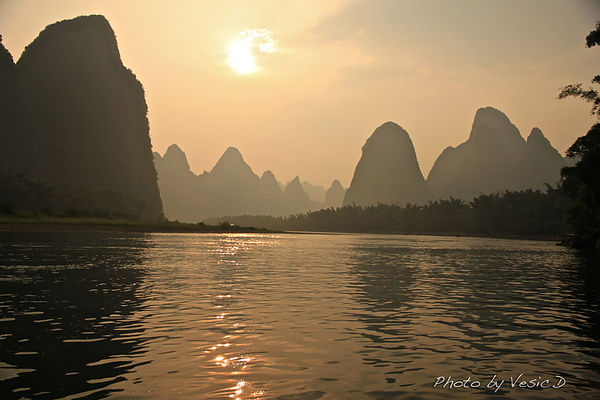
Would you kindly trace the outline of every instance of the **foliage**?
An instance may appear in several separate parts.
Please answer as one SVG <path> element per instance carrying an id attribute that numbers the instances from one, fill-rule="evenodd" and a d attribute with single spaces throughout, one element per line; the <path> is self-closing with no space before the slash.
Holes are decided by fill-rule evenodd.
<path id="1" fill-rule="evenodd" d="M 11 170 L 0 171 L 0 214 L 11 215 L 25 213 L 39 213 L 52 216 L 121 218 L 136 219 L 145 212 L 145 203 L 134 197 L 121 192 L 117 192 L 109 188 L 97 188 L 77 187 L 69 185 L 52 186 L 40 179 L 35 179 L 24 173 Z"/>
<path id="2" fill-rule="evenodd" d="M 281 230 L 356 232 L 450 234 L 471 234 L 513 236 L 556 236 L 566 234 L 569 230 L 563 217 L 568 204 L 561 191 L 548 186 L 545 192 L 537 190 L 509 191 L 478 196 L 469 203 L 453 198 L 431 201 L 424 205 L 407 204 L 406 206 L 381 204 L 366 207 L 349 205 L 278 218 L 266 216 L 230 216 L 222 218 L 237 224 Z"/>
<path id="3" fill-rule="evenodd" d="M 600 183 L 599 179 L 600 165 L 600 124 L 596 123 L 585 136 L 579 137 L 567 151 L 567 156 L 578 161 L 575 165 L 564 167 L 561 172 L 561 185 L 563 192 L 573 200 L 573 205 L 568 212 L 569 220 L 575 230 L 576 238 L 574 244 L 578 247 L 597 247 L 600 240 Z M 600 94 L 596 89 L 590 88 L 586 90 L 582 89 L 581 84 L 567 85 L 559 94 L 559 98 L 564 98 L 568 96 L 576 96 L 592 103 L 592 114 L 600 118 Z M 594 29 L 586 38 L 586 47 L 592 47 L 600 44 L 600 20 Z M 592 83 L 600 84 L 600 75 L 593 77 Z"/>
<path id="4" fill-rule="evenodd" d="M 600 124 L 595 124 L 585 136 L 579 137 L 566 153 L 569 157 L 578 159 L 577 163 L 573 166 L 563 168 L 561 172 L 562 179 L 561 184 L 564 191 L 567 195 L 575 200 L 574 204 L 568 213 L 570 221 L 574 227 L 578 237 L 577 244 L 584 247 L 593 247 L 600 238 L 600 181 L 599 177 L 600 167 Z"/>
<path id="5" fill-rule="evenodd" d="M 590 32 L 586 38 L 586 45 L 588 48 L 592 47 L 596 45 L 600 45 L 600 21 L 597 21 L 596 26 L 596 28 Z"/>
<path id="6" fill-rule="evenodd" d="M 578 97 L 592 104 L 591 114 L 600 117 L 600 95 L 597 89 L 592 88 L 584 89 L 581 83 L 568 85 L 562 88 L 559 94 L 559 99 L 563 99 L 569 97 Z M 596 27 L 586 38 L 586 46 L 589 48 L 600 44 L 600 21 L 598 21 Z M 596 75 L 592 80 L 592 83 L 600 84 L 600 75 Z"/>
<path id="7" fill-rule="evenodd" d="M 593 88 L 584 89 L 581 83 L 574 84 L 568 85 L 561 89 L 561 91 L 559 95 L 559 99 L 563 99 L 571 96 L 575 97 L 579 97 L 593 104 L 591 114 L 600 117 L 600 96 L 597 90 Z M 592 83 L 600 83 L 600 75 L 598 75 L 593 78 Z"/>

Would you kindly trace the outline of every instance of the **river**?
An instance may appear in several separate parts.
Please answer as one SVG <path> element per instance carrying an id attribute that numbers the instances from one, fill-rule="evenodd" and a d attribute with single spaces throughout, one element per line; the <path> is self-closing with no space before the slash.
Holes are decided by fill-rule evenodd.
<path id="1" fill-rule="evenodd" d="M 486 398 L 493 397 L 539 399 L 600 398 L 600 267 L 597 259 L 548 242 L 455 237 L 343 234 L 153 234 L 82 232 L 35 233 L 0 233 L 0 398 L 175 399 L 385 399 Z"/>

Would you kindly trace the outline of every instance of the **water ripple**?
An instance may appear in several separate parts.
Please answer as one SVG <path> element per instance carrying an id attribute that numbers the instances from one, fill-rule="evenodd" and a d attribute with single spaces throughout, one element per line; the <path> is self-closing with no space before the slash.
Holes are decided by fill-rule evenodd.
<path id="1" fill-rule="evenodd" d="M 0 233 L 0 397 L 47 399 L 75 397 L 257 399 L 396 399 L 490 397 L 494 392 L 484 388 L 433 388 L 438 376 L 487 381 L 495 374 L 507 380 L 520 374 L 528 378 L 563 376 L 568 383 L 560 389 L 535 390 L 512 388 L 508 382 L 496 393 L 515 399 L 593 398 L 600 395 L 600 288 L 598 261 L 545 242 L 466 238 L 371 235 L 150 234 L 66 233 Z"/>

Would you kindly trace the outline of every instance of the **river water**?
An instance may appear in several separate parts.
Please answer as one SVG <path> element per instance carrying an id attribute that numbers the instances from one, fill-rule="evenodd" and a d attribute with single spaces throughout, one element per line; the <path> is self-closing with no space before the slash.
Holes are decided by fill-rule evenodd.
<path id="1" fill-rule="evenodd" d="M 389 235 L 237 234 L 0 233 L 0 399 L 112 398 L 123 399 L 380 399 L 492 398 L 543 399 L 600 398 L 600 267 L 597 259 L 547 242 L 470 238 Z"/>

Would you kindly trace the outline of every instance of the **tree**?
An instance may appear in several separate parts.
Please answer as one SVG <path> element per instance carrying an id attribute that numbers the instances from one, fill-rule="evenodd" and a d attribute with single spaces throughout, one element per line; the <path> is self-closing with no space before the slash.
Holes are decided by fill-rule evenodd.
<path id="1" fill-rule="evenodd" d="M 569 211 L 569 220 L 575 229 L 576 237 L 576 245 L 580 247 L 598 247 L 600 235 L 600 123 L 593 125 L 585 136 L 579 137 L 567 152 L 567 156 L 578 160 L 574 166 L 563 168 L 561 172 L 561 185 L 565 194 L 574 200 L 574 204 Z"/>
<path id="2" fill-rule="evenodd" d="M 585 136 L 579 137 L 567 151 L 567 156 L 578 161 L 574 166 L 564 167 L 561 171 L 561 187 L 566 194 L 575 201 L 569 212 L 569 219 L 575 230 L 576 236 L 575 245 L 581 247 L 599 247 L 600 243 L 600 181 L 599 177 L 600 171 L 600 123 L 596 123 Z M 572 96 L 581 98 L 593 104 L 591 113 L 600 119 L 600 93 L 594 88 L 583 89 L 581 83 L 563 87 L 559 95 L 560 99 Z M 600 44 L 600 20 L 586 38 L 586 46 L 589 48 Z M 600 85 L 600 75 L 596 75 L 591 82 Z"/>
<path id="3" fill-rule="evenodd" d="M 579 97 L 593 104 L 592 107 L 591 114 L 600 117 L 600 95 L 598 91 L 592 87 L 583 90 L 581 83 L 574 84 L 568 85 L 562 88 L 559 94 L 559 99 L 563 99 L 569 97 Z M 594 30 L 590 32 L 586 38 L 586 46 L 589 48 L 600 44 L 600 21 L 598 21 Z M 600 75 L 596 75 L 592 80 L 592 83 L 596 84 L 600 84 Z"/>

